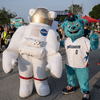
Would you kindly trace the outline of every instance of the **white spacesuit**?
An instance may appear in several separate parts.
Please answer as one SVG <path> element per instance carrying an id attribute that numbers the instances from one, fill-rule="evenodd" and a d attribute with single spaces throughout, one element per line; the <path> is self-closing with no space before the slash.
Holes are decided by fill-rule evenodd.
<path id="1" fill-rule="evenodd" d="M 17 30 L 14 34 L 8 47 L 3 53 L 3 69 L 5 73 L 10 73 L 17 64 L 18 61 L 19 76 L 20 78 L 20 85 L 19 96 L 23 98 L 30 96 L 33 90 L 33 77 L 37 93 L 41 96 L 45 96 L 49 94 L 50 92 L 50 91 L 47 80 L 48 76 L 48 72 L 50 71 L 50 72 L 54 77 L 59 78 L 61 77 L 62 73 L 62 58 L 60 54 L 58 53 L 59 47 L 59 36 L 51 27 L 53 20 L 56 16 L 56 13 L 52 11 L 49 11 L 45 8 L 37 8 L 36 10 L 32 9 L 30 9 L 29 13 L 31 16 L 31 21 L 29 25 L 27 26 L 23 26 L 17 29 Z"/>

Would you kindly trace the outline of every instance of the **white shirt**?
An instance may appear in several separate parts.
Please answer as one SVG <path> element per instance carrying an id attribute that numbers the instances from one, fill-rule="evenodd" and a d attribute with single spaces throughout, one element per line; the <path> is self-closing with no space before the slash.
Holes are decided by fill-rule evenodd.
<path id="1" fill-rule="evenodd" d="M 77 39 L 73 42 L 72 42 L 71 38 L 67 38 L 64 43 L 65 44 L 66 54 L 66 64 L 70 66 L 70 67 L 79 68 L 85 68 L 87 66 L 88 62 L 88 58 L 87 53 L 89 53 L 90 49 L 90 42 L 87 38 L 83 37 L 81 37 Z M 86 58 L 87 56 L 87 60 Z"/>

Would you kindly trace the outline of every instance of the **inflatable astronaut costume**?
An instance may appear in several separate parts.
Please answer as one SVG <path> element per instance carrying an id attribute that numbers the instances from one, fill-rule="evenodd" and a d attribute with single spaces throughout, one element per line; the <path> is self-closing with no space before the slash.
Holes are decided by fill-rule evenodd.
<path id="1" fill-rule="evenodd" d="M 45 8 L 37 8 L 36 10 L 32 9 L 30 9 L 29 13 L 31 16 L 31 21 L 29 25 L 27 26 L 22 26 L 19 28 L 17 30 L 14 34 L 8 47 L 3 53 L 3 69 L 5 73 L 10 73 L 17 64 L 17 58 L 18 60 L 18 65 L 20 81 L 20 85 L 19 96 L 23 98 L 27 97 L 32 94 L 33 88 L 33 77 L 37 93 L 41 96 L 45 96 L 49 94 L 50 92 L 50 91 L 47 80 L 49 72 L 55 77 L 58 78 L 60 78 L 62 74 L 62 58 L 60 54 L 58 52 L 60 44 L 59 41 L 59 36 L 51 27 L 53 20 L 56 16 L 56 13 L 52 11 L 49 11 Z"/>

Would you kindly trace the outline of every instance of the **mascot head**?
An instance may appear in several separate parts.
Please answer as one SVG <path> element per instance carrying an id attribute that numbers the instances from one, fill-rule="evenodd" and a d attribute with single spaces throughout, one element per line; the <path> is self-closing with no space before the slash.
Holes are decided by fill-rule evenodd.
<path id="1" fill-rule="evenodd" d="M 68 15 L 68 19 L 67 17 L 64 22 L 61 26 L 63 28 L 64 28 L 66 36 L 72 38 L 70 39 L 75 40 L 80 37 L 84 35 L 84 26 L 87 22 L 87 20 L 83 19 L 82 19 L 77 15 L 70 15 L 69 17 Z"/>
<path id="2" fill-rule="evenodd" d="M 51 26 L 54 18 L 56 18 L 57 14 L 55 13 L 57 12 L 49 11 L 45 8 L 41 7 L 42 8 L 38 8 L 35 10 L 36 9 L 31 9 L 30 8 L 29 13 L 31 16 L 31 22 L 41 23 L 46 24 L 50 26 Z"/>

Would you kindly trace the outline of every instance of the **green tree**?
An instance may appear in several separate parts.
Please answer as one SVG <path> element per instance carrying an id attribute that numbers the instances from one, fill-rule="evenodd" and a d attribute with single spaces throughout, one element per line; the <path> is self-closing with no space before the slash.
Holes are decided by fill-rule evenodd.
<path id="1" fill-rule="evenodd" d="M 67 10 L 66 8 L 65 11 L 69 11 L 72 12 L 72 7 L 73 9 L 73 14 L 76 14 L 80 16 L 81 17 L 82 17 L 83 11 L 83 5 L 81 4 L 82 5 L 73 4 L 73 8 L 71 4 L 70 8 L 69 6 Z M 67 16 L 57 16 L 55 20 L 58 20 L 63 22 L 66 17 L 69 17 Z"/>
<path id="2" fill-rule="evenodd" d="M 96 19 L 100 18 L 100 4 L 96 5 L 91 9 L 93 10 L 89 12 L 89 16 L 91 16 L 91 17 Z"/>
<path id="3" fill-rule="evenodd" d="M 54 19 L 57 21 L 61 21 L 62 23 L 67 16 L 58 16 Z"/>
<path id="4" fill-rule="evenodd" d="M 73 5 L 71 5 L 70 7 L 68 7 L 69 11 L 71 11 L 72 12 L 73 11 L 73 14 L 77 15 L 76 14 L 79 15 L 81 18 L 83 13 L 83 5 L 81 4 L 81 5 L 73 4 Z M 72 7 L 72 6 L 74 6 Z M 73 9 L 72 9 L 73 8 Z"/>
<path id="5" fill-rule="evenodd" d="M 15 12 L 12 12 L 11 14 L 10 10 L 6 10 L 5 6 L 4 8 L 3 6 L 1 10 L 0 8 L 0 24 L 3 24 L 1 25 L 8 23 L 10 23 L 10 19 L 16 17 L 17 16 Z"/>

